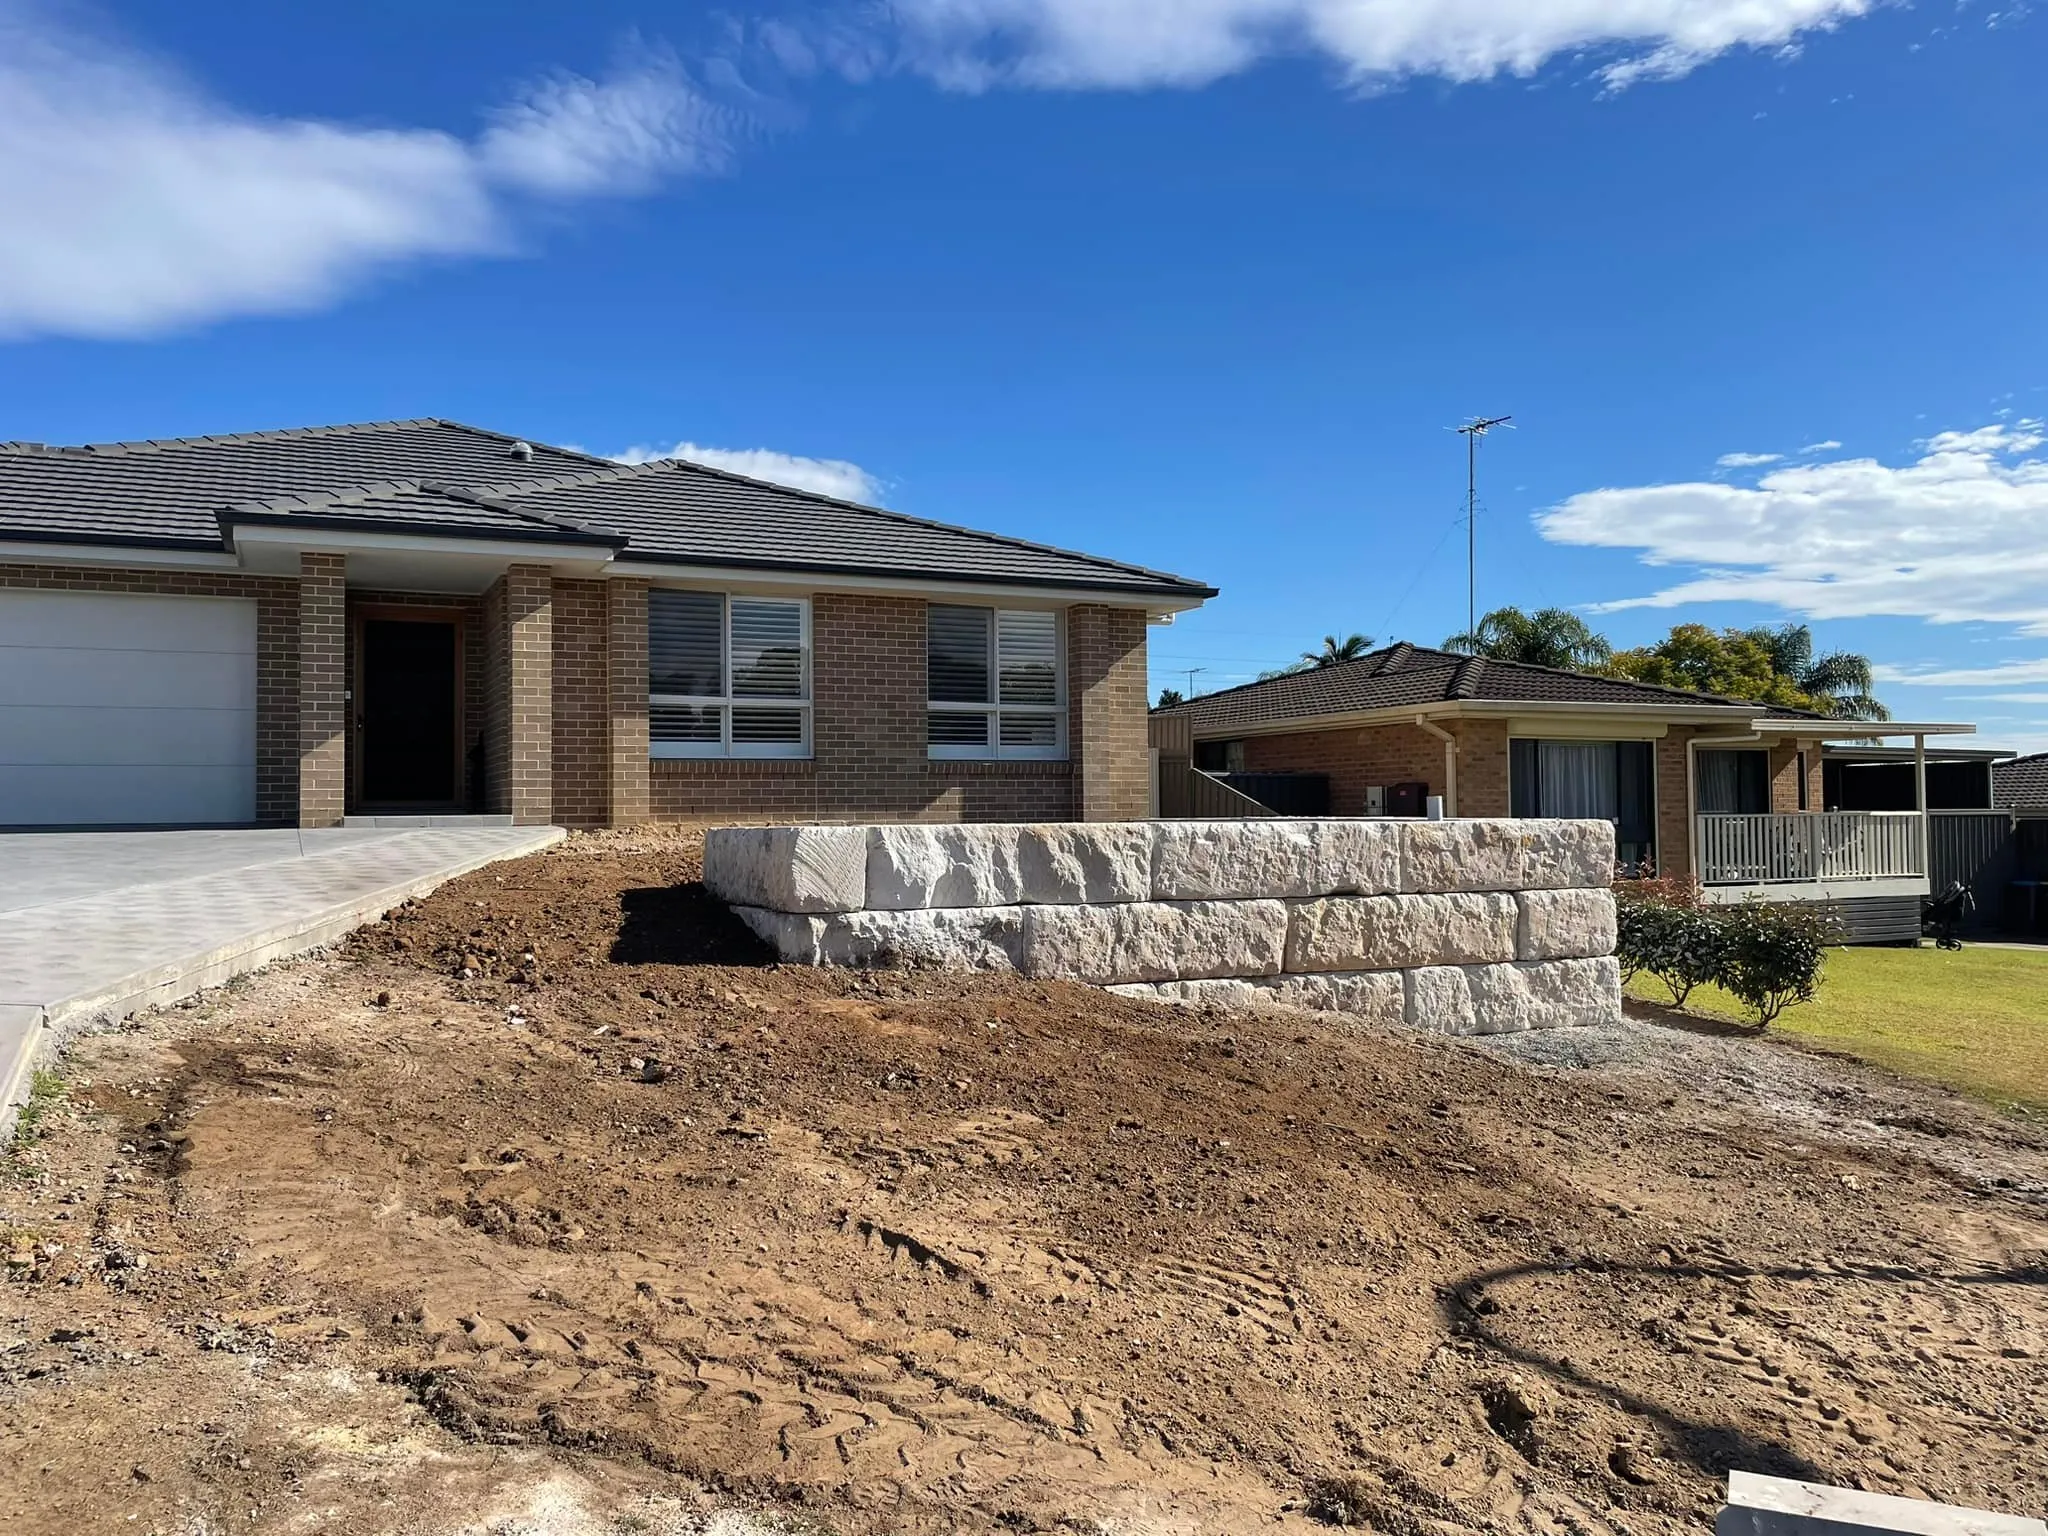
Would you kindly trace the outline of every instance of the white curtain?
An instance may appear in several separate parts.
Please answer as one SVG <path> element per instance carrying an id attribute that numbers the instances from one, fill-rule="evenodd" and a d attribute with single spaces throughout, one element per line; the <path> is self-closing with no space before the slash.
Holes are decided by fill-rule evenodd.
<path id="1" fill-rule="evenodd" d="M 1541 814 L 1547 817 L 1595 818 L 1617 821 L 1619 817 L 1616 748 L 1609 742 L 1540 741 L 1538 745 L 1538 775 L 1541 788 Z"/>

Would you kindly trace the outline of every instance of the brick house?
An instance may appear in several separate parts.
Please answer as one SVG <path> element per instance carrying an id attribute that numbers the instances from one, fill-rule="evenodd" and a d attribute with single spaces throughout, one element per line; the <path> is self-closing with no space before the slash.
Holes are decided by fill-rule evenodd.
<path id="1" fill-rule="evenodd" d="M 1433 796 L 1450 816 L 1598 816 L 1615 822 L 1621 861 L 1681 877 L 1697 872 L 1711 899 L 1828 900 L 1856 937 L 1913 938 L 1919 933 L 1919 900 L 1929 893 L 1925 737 L 1973 732 L 1974 726 L 1848 722 L 1756 703 L 1417 647 L 1404 642 L 1339 665 L 1298 672 L 1206 695 L 1153 717 L 1152 739 L 1161 756 L 1163 808 L 1176 800 L 1164 787 L 1173 775 L 1195 774 L 1213 814 L 1215 787 L 1289 799 L 1290 808 L 1339 815 L 1422 813 Z M 1910 736 L 1918 790 L 1905 811 L 1847 811 L 1825 803 L 1824 744 Z"/>
<path id="2" fill-rule="evenodd" d="M 830 499 L 672 460 L 630 467 L 449 422 L 418 420 L 86 447 L 0 444 L 0 825 L 337 824 L 347 816 L 482 814 L 581 827 L 698 819 L 1118 819 L 1147 813 L 1146 627 L 1214 596 L 1213 588 L 1142 568 Z"/>

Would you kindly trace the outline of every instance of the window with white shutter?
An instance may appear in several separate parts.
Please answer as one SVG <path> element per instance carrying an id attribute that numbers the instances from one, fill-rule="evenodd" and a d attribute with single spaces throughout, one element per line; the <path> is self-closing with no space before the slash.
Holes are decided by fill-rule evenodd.
<path id="1" fill-rule="evenodd" d="M 809 602 L 801 599 L 765 598 L 655 589 L 649 593 L 649 677 L 650 753 L 654 758 L 805 758 L 811 754 L 811 650 Z"/>
<path id="2" fill-rule="evenodd" d="M 1048 610 L 1009 610 L 932 603 L 928 609 L 928 752 L 934 759 L 1063 759 L 1066 755 L 1066 720 L 1060 615 Z"/>

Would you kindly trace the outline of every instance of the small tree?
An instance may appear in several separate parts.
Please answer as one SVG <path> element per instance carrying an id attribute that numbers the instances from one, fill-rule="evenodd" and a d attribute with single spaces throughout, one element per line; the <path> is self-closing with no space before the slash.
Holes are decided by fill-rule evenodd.
<path id="1" fill-rule="evenodd" d="M 1812 1001 L 1821 982 L 1827 943 L 1833 935 L 1833 921 L 1825 909 L 1806 903 L 1772 903 L 1754 899 L 1727 909 L 1721 921 L 1725 941 L 1719 982 L 1752 1012 L 1759 1028 L 1767 1028 L 1789 1005 Z"/>
<path id="2" fill-rule="evenodd" d="M 1186 702 L 1183 692 L 1167 686 L 1160 691 L 1155 708 L 1161 710 L 1179 707 Z"/>

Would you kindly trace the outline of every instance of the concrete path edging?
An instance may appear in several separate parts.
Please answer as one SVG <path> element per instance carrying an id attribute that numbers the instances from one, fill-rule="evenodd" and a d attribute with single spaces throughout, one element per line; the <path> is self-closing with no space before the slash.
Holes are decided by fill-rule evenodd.
<path id="1" fill-rule="evenodd" d="M 296 913 L 283 921 L 241 931 L 226 940 L 169 960 L 156 961 L 71 994 L 34 1003 L 0 1003 L 0 1146 L 4 1146 L 36 1068 L 75 1036 L 91 1028 L 104 1028 L 145 1009 L 175 1002 L 286 957 L 318 949 L 453 879 L 493 863 L 538 852 L 567 836 L 560 826 L 492 829 L 489 843 L 434 862 L 430 869 L 393 882 L 376 884 Z M 236 879 L 241 871 L 229 870 L 165 884 L 191 888 Z M 296 861 L 306 867 L 346 859 L 360 850 L 346 847 Z"/>

